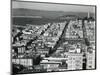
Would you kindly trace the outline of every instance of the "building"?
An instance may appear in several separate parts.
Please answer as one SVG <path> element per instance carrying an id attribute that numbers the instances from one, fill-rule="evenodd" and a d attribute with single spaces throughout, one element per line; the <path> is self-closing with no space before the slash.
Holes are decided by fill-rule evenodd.
<path id="1" fill-rule="evenodd" d="M 48 71 L 57 71 L 59 68 L 59 64 L 60 66 L 61 62 L 49 61 L 45 62 L 41 62 L 40 65 L 42 65 L 44 68 L 45 69 Z"/>
<path id="2" fill-rule="evenodd" d="M 89 69 L 95 69 L 95 49 L 91 49 L 93 48 L 89 49 L 86 55 L 87 60 L 87 64 L 86 68 Z"/>
<path id="3" fill-rule="evenodd" d="M 70 53 L 68 53 L 68 63 L 67 61 L 68 65 L 68 70 L 81 70 L 82 69 L 83 59 L 83 54 Z"/>
<path id="4" fill-rule="evenodd" d="M 33 59 L 29 58 L 20 58 L 22 59 L 15 58 L 17 59 L 12 59 L 12 63 L 15 64 L 17 64 L 22 65 L 26 67 L 33 66 Z"/>

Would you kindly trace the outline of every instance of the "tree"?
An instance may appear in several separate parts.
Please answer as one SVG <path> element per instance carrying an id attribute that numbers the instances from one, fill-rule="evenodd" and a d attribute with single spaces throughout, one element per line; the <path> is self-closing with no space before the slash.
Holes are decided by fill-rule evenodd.
<path id="1" fill-rule="evenodd" d="M 33 59 L 33 64 L 36 65 L 40 64 L 40 62 L 42 59 L 40 55 L 39 56 L 35 56 Z"/>
<path id="2" fill-rule="evenodd" d="M 90 43 L 88 39 L 89 38 L 85 38 L 85 43 L 88 47 L 90 44 Z"/>

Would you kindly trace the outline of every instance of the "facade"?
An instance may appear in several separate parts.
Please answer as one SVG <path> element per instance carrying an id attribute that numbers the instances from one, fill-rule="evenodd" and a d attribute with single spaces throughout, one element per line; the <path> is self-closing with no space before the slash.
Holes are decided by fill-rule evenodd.
<path id="1" fill-rule="evenodd" d="M 81 53 L 82 54 L 77 54 L 69 53 L 68 56 L 68 70 L 82 70 L 83 62 L 83 54 Z"/>

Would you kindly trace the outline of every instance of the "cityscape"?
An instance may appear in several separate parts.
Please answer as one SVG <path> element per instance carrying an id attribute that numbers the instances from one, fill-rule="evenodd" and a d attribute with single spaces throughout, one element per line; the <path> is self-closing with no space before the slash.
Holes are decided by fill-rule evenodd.
<path id="1" fill-rule="evenodd" d="M 12 73 L 15 74 L 21 74 L 38 73 L 53 72 L 57 72 L 79 70 L 91 70 L 96 69 L 96 25 L 95 11 L 93 10 L 91 10 L 95 12 L 86 12 L 85 15 L 80 15 L 82 14 L 77 15 L 72 13 L 66 15 L 67 12 L 52 11 L 52 15 L 54 13 L 61 13 L 61 14 L 61 15 L 56 17 L 54 16 L 50 16 L 50 11 L 43 11 L 37 10 L 32 13 L 33 10 L 31 9 L 27 9 L 23 8 L 20 6 L 22 8 L 18 8 L 18 3 L 20 4 L 21 2 L 12 1 L 12 21 L 11 40 L 12 46 L 11 51 Z M 48 18 L 43 16 L 37 15 L 40 12 L 44 12 L 45 14 L 49 14 L 50 17 Z M 88 8 L 87 7 L 95 9 L 95 7 L 93 6 L 79 6 L 85 9 L 84 7 Z M 32 3 L 28 2 L 22 2 L 23 6 L 26 4 L 29 5 L 29 3 L 31 7 Z M 36 14 L 34 17 L 34 12 L 38 12 Z M 63 15 L 62 15 L 63 12 L 65 14 Z M 33 4 L 34 5 L 35 5 L 34 1 Z M 31 14 L 30 11 L 27 10 L 31 10 Z M 75 8 L 75 5 L 71 5 L 74 6 Z M 59 4 L 58 4 L 56 5 L 61 5 Z M 28 7 L 25 8 L 29 8 L 29 6 Z M 74 13 L 79 13 L 77 12 L 76 12 Z M 13 5 L 15 4 L 16 6 Z"/>

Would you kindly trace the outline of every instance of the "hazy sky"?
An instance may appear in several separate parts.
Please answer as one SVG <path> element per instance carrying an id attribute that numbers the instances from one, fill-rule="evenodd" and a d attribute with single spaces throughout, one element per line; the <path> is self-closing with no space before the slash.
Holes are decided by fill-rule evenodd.
<path id="1" fill-rule="evenodd" d="M 50 4 L 46 3 L 42 3 L 30 2 L 17 2 L 13 1 L 12 4 L 12 8 L 21 8 L 34 9 L 41 10 L 54 11 L 60 11 L 71 12 L 69 11 L 74 12 L 93 12 L 94 14 L 95 10 L 95 7 L 93 6 L 86 6 L 72 5 L 64 5 L 56 4 L 52 4 L 48 3 Z"/>

